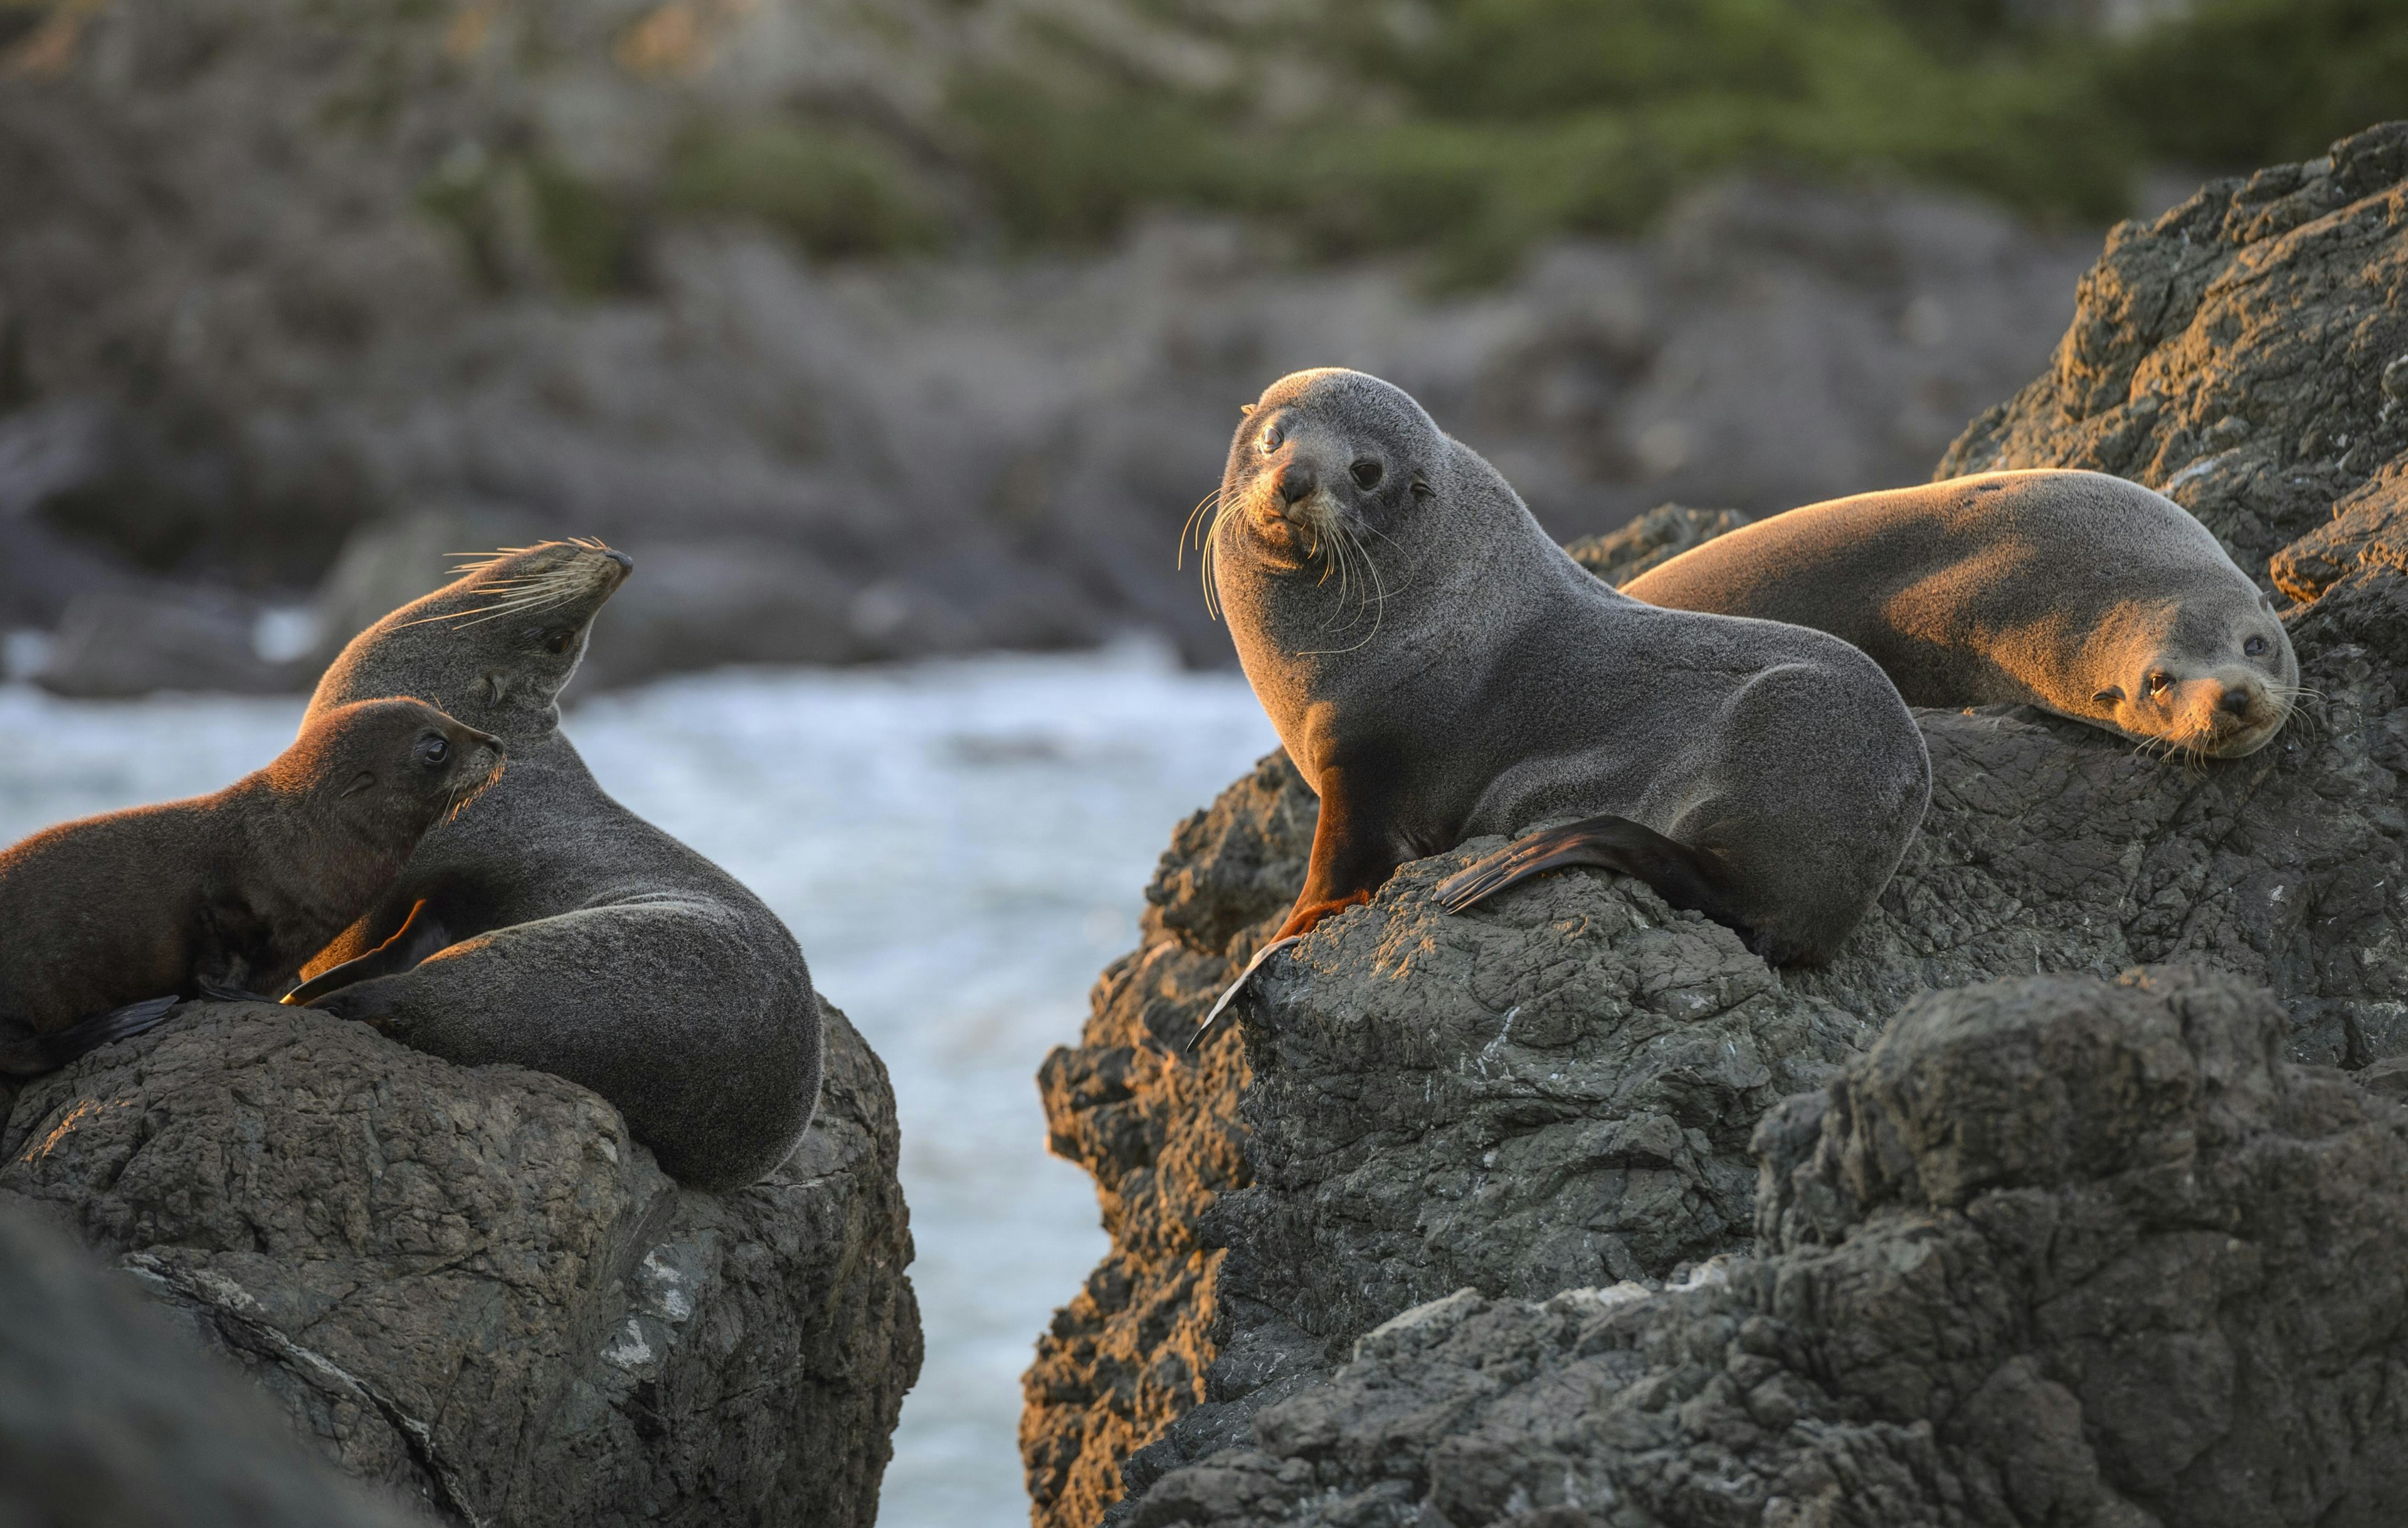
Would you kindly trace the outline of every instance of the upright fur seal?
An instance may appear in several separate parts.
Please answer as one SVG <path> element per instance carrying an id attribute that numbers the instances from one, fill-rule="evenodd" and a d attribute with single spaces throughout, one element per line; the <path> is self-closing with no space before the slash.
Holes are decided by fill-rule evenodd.
<path id="1" fill-rule="evenodd" d="M 559 728 L 558 694 L 580 660 L 593 617 L 633 568 L 624 555 L 581 541 L 509 551 L 364 631 L 334 660 L 311 701 L 311 715 L 367 694 L 423 695 L 503 737 L 512 757 L 507 775 L 424 845 L 380 901 L 308 963 L 307 982 L 287 1000 L 372 1023 L 411 1045 L 468 1065 L 505 1060 L 560 1074 L 609 1099 L 673 1176 L 705 1189 L 752 1184 L 786 1158 L 810 1121 L 819 1091 L 823 1015 L 800 950 L 782 923 L 734 878 L 605 795 Z"/>
<path id="2" fill-rule="evenodd" d="M 1833 638 L 1792 627 L 1656 609 L 1614 593 L 1557 548 L 1492 466 L 1442 433 L 1407 393 L 1362 372 L 1321 368 L 1274 382 L 1238 428 L 1209 536 L 1207 570 L 1251 683 L 1322 807 L 1305 886 L 1278 936 L 1297 937 L 1332 912 L 1366 901 L 1400 861 L 1551 820 L 1585 819 L 1510 846 L 1440 886 L 1455 911 L 1544 868 L 1587 862 L 1636 874 L 1670 901 L 1736 928 L 1769 959 L 1815 961 L 1830 957 L 1890 877 L 1928 803 L 1929 769 L 1920 734 L 1894 687 L 1872 661 Z"/>
<path id="3" fill-rule="evenodd" d="M 1622 585 L 1625 594 L 1661 607 L 1785 621 L 1838 635 L 1876 659 L 1913 705 L 2027 702 L 2182 755 L 2234 757 L 2263 748 L 2282 728 L 2298 691 L 2298 660 L 2270 600 L 2233 562 L 2212 533 L 2172 499 L 2128 481 L 2096 472 L 2045 469 L 1993 472 L 1805 506 L 1756 522 L 1698 546 Z"/>
<path id="4" fill-rule="evenodd" d="M 0 854 L 0 1073 L 22 1075 L 50 1070 L 102 1044 L 150 1029 L 184 997 L 281 993 L 307 958 L 364 911 L 397 875 L 428 829 L 493 780 L 502 761 L 498 741 L 416 699 L 385 699 L 331 708 L 309 718 L 296 741 L 271 764 L 213 795 L 118 812 L 50 828 Z"/>

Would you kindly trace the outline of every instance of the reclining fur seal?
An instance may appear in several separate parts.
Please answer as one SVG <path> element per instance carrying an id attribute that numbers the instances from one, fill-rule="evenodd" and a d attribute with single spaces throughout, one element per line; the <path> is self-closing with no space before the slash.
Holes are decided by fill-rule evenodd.
<path id="1" fill-rule="evenodd" d="M 1895 687 L 1870 659 L 1830 636 L 1788 626 L 1663 610 L 1615 594 L 1557 547 L 1491 465 L 1440 431 L 1410 395 L 1368 374 L 1336 368 L 1297 372 L 1272 384 L 1238 428 L 1208 537 L 1207 572 L 1252 685 L 1321 806 L 1305 886 L 1266 955 L 1338 910 L 1363 902 L 1403 859 L 1444 852 L 1469 838 L 1580 819 L 1510 845 L 1440 885 L 1440 896 L 1456 912 L 1541 870 L 1597 864 L 1640 877 L 1670 901 L 1738 929 L 1758 953 L 1774 961 L 1819 961 L 1832 955 L 1890 877 L 1928 803 L 1930 769 L 1920 734 Z"/>
<path id="2" fill-rule="evenodd" d="M 799 947 L 783 924 L 737 880 L 607 796 L 560 729 L 556 698 L 581 658 L 593 617 L 633 569 L 625 555 L 582 541 L 509 551 L 366 629 L 337 655 L 310 702 L 312 715 L 365 694 L 405 692 L 425 696 L 502 736 L 512 756 L 508 774 L 423 848 L 382 899 L 308 963 L 306 983 L 286 1000 L 371 1023 L 408 1045 L 467 1065 L 509 1061 L 566 1077 L 608 1098 L 671 1175 L 701 1189 L 728 1189 L 756 1182 L 788 1156 L 811 1120 L 820 1085 L 823 1014 Z"/>
<path id="3" fill-rule="evenodd" d="M 502 764 L 499 741 L 414 699 L 379 699 L 330 708 L 310 717 L 293 744 L 270 764 L 213 795 L 110 813 L 46 829 L 0 854 L 0 1073 L 22 1076 L 54 1069 L 100 1045 L 146 1031 L 184 998 L 275 996 L 289 987 L 306 959 L 364 911 L 395 878 L 427 830 L 492 781 Z"/>
<path id="4" fill-rule="evenodd" d="M 2231 758 L 2264 748 L 2283 728 L 2298 692 L 2299 662 L 2270 598 L 2235 565 L 2213 534 L 2175 502 L 2136 483 L 2092 471 L 2042 469 L 1993 472 L 1808 505 L 1743 526 L 1693 548 L 1621 585 L 1624 594 L 1662 607 L 1784 621 L 1838 635 L 1878 661 L 1911 704 L 1951 707 L 2000 702 L 2030 703 L 2175 754 Z"/>

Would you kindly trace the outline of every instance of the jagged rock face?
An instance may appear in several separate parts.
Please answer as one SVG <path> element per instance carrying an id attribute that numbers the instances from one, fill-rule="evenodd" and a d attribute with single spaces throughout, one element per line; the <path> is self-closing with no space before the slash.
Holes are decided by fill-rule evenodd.
<path id="1" fill-rule="evenodd" d="M 56 1528 L 396 1528 L 427 1521 L 397 1504 L 377 1500 L 300 1445 L 275 1408 L 233 1372 L 193 1348 L 131 1281 L 99 1268 L 16 1196 L 0 1191 L 0 1522 Z"/>
<path id="2" fill-rule="evenodd" d="M 2330 1072 L 2288 1061 L 2283 1012 L 2244 982 L 2160 970 L 2116 987 L 2084 977 L 2027 977 L 1924 997 L 1905 1011 L 1878 1045 L 1825 1089 L 1788 1101 L 1765 1122 L 1761 1254 L 1713 1267 L 1686 1290 L 1574 1289 L 1534 1302 L 1459 1291 L 1366 1334 L 1334 1379 L 1263 1411 L 1254 1446 L 1170 1475 L 1147 1496 L 1131 1521 L 1155 1524 L 2369 1524 L 2393 1522 L 2408 1492 L 2408 1296 L 2397 1274 L 2408 1247 L 2408 1112 Z"/>
<path id="3" fill-rule="evenodd" d="M 175 1310 L 206 1344 L 233 1356 L 351 1473 L 422 1498 L 446 1521 L 474 1524 L 871 1523 L 896 1416 L 921 1358 L 892 1097 L 882 1065 L 833 1008 L 820 1117 L 793 1159 L 760 1186 L 724 1196 L 684 1190 L 660 1172 L 607 1103 L 562 1079 L 507 1066 L 463 1069 L 395 1045 L 365 1027 L 276 1004 L 194 1004 L 147 1037 L 107 1048 L 23 1088 L 0 1132 L 0 1189 L 40 1203 Z"/>
<path id="4" fill-rule="evenodd" d="M 2192 510 L 2251 570 L 2328 518 L 2331 507 L 2408 446 L 2408 310 L 2400 298 L 2408 278 L 2408 123 L 2391 123 L 2341 141 L 2326 158 L 2213 182 L 2149 225 L 2121 224 L 2080 288 L 2078 311 L 2047 372 L 1976 420 L 1942 460 L 1940 477 L 2000 468 L 2056 466 L 2101 469 L 2159 489 Z"/>
<path id="5" fill-rule="evenodd" d="M 2401 514 L 2401 471 L 2359 451 L 2398 411 L 2362 399 L 2365 420 L 2291 452 L 2279 472 L 2236 472 L 2245 451 L 2168 485 L 2255 567 L 2300 601 L 2285 614 L 2310 693 L 2278 743 L 2250 757 L 2186 767 L 2144 757 L 2108 733 L 2022 707 L 1918 713 L 1934 768 L 1926 824 L 1872 914 L 1828 970 L 1770 973 L 1713 926 L 1670 915 L 1641 888 L 1586 872 L 1548 879 L 1455 919 L 1428 906 L 1428 885 L 1481 845 L 1404 869 L 1369 907 L 1335 916 L 1268 969 L 1234 1040 L 1247 1054 L 1206 1078 L 1161 1056 L 1133 1069 L 1113 1110 L 1166 1141 L 1208 1120 L 1240 1166 L 1175 1204 L 1124 1209 L 1114 1238 L 1196 1246 L 1216 1280 L 1180 1288 L 1134 1269 L 1153 1320 L 1205 1334 L 1203 1382 L 1151 1388 L 1138 1361 L 1109 1383 L 1077 1355 L 1100 1332 L 1134 1346 L 1140 1329 L 1111 1313 L 1066 1310 L 1032 1372 L 1029 1425 L 1095 1481 L 1121 1462 L 1130 1500 L 1111 1509 L 1109 1489 L 1037 1499 L 1039 1528 L 1123 1521 L 1273 1520 L 1326 1485 L 1318 1460 L 1274 1443 L 1273 1415 L 1304 1416 L 1354 1341 L 1399 1312 L 1464 1286 L 1475 1305 L 1623 1281 L 1655 1286 L 1715 1254 L 1806 1252 L 1752 1235 L 1748 1131 L 1771 1106 L 1851 1058 L 1920 994 L 2051 973 L 2107 978 L 2142 964 L 2200 967 L 2268 992 L 2289 1067 L 2346 1066 L 2392 1089 L 2406 1073 L 2408 823 L 2398 790 L 2408 765 L 2408 515 Z M 2387 209 L 2408 203 L 2408 127 L 2361 135 L 2323 165 L 2229 184 L 2111 243 L 2053 373 L 1969 429 L 1948 468 L 2058 465 L 2141 470 L 2181 455 L 2172 433 L 2134 458 L 2100 454 L 2118 435 L 2070 389 L 2107 362 L 2195 413 L 2245 395 L 2254 420 L 2288 419 L 2297 390 L 2338 387 L 2352 365 L 2380 397 L 2391 283 L 2408 245 Z M 1287 905 L 1310 843 L 1312 800 L 1283 763 L 1271 760 L 1182 831 L 1158 875 L 1143 946 L 1116 971 L 1148 974 L 1140 1010 L 1108 974 L 1085 1043 L 1047 1063 L 1055 1133 L 1103 1177 L 1122 1162 L 1086 1100 L 1058 1087 L 1108 1046 L 1175 1045 Z M 1946 1498 L 1965 1522 L 2142 1521 L 2113 1500 L 2162 1502 L 2189 1463 L 2172 1444 L 2130 1469 L 2083 1419 L 2117 1405 L 2045 1368 L 2003 1370 L 1987 1405 L 2053 1440 L 1994 1476 L 2070 1481 L 1993 1511 Z M 1556 1496 L 1440 1506 L 1452 1523 L 1924 1521 L 1929 1482 L 1961 1466 L 1932 1451 L 1935 1411 L 1880 1464 L 1842 1468 L 1825 1506 L 1709 1510 L 1701 1495 L 1625 1493 L 1659 1517 L 1516 1517 Z M 1434 1460 L 1534 1451 L 1582 1416 L 1670 1478 L 1715 1479 L 1722 1457 L 1687 1435 L 1607 1428 L 1572 1391 L 1530 1391 L 1485 1422 L 1422 1417 Z M 1659 550 L 1715 533 L 1711 514 L 1673 508 L 1580 551 L 1602 577 L 1626 578 Z M 2228 1270 L 2211 1244 L 2162 1242 L 2162 1279 L 2223 1299 Z M 1392 1477 L 1352 1521 L 1408 1521 L 1426 1496 Z M 1913 1354 L 1886 1360 L 1885 1385 L 1974 1391 Z M 2261 1512 L 2165 1521 L 2310 1521 L 2316 1486 Z M 2238 216 L 2279 182 L 2322 219 Z M 1574 1333 L 1598 1312 L 1578 1302 L 1510 1319 Z M 2347 331 L 2330 367 L 2301 362 L 2299 336 Z M 1999 1288 L 2036 1306 L 2028 1262 L 2000 1264 Z M 2348 1501 L 2348 1463 L 2293 1470 Z M 1260 1445 L 1276 1458 L 1199 1465 L 1221 1450 Z M 1805 1189 L 1766 1209 L 1785 1238 Z M 2144 303 L 2127 290 L 2152 270 L 2163 278 Z M 1759 1137 L 1778 1168 L 1786 1136 Z M 2033 1375 L 2079 1397 L 2060 1405 Z"/>

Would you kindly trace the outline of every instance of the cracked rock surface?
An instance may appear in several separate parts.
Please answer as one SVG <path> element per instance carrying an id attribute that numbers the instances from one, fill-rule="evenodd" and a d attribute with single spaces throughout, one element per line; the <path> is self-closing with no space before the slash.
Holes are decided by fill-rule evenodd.
<path id="1" fill-rule="evenodd" d="M 1889 1349 L 1872 1391 L 1792 1349 L 1757 1353 L 1821 1389 L 1753 1421 L 1748 1442 L 1641 1424 L 1586 1378 L 1534 1389 L 1596 1320 L 1699 1333 L 1799 1259 L 1836 1258 L 1922 1192 L 1854 1180 L 1844 1205 L 1790 1175 L 1868 1073 L 1876 1038 L 1974 1011 L 2066 1039 L 2018 1074 L 2063 1090 L 2076 1052 L 2105 1065 L 2128 1029 L 2174 1023 L 2202 1076 L 2196 1012 L 2272 1037 L 2258 1094 L 2320 1101 L 2303 1117 L 2269 1104 L 2229 1140 L 2317 1142 L 2355 1092 L 2329 1067 L 2396 1096 L 2408 1077 L 2407 825 L 2398 786 L 2408 766 L 2408 125 L 2346 139 L 2325 160 L 2212 185 L 2158 221 L 2113 235 L 2050 372 L 1968 428 L 1942 470 L 2064 465 L 2115 470 L 2174 495 L 2279 591 L 2309 694 L 2279 742 L 2253 757 L 2186 767 L 2140 756 L 2114 735 L 2023 707 L 1918 713 L 1934 768 L 1930 812 L 1881 902 L 1828 970 L 1770 972 L 1724 931 L 1600 872 L 1551 876 L 1456 918 L 1430 904 L 1431 885 L 1497 841 L 1414 864 L 1268 966 L 1239 1023 L 1183 1056 L 1197 1019 L 1281 917 L 1301 878 L 1316 802 L 1277 755 L 1180 829 L 1151 888 L 1140 947 L 1104 973 L 1082 1044 L 1056 1051 L 1040 1074 L 1056 1150 L 1096 1175 L 1114 1249 L 1039 1346 L 1023 1428 L 1037 1523 L 1309 1521 L 1455 1525 L 2397 1521 L 2408 1491 L 2364 1461 L 2401 1440 L 2385 1401 L 2397 1314 L 2333 1281 L 2245 1280 L 2217 1237 L 2249 1215 L 2275 1216 L 2257 1265 L 2358 1257 L 2359 1224 L 2397 1214 L 2351 1163 L 2394 1128 L 2372 1103 L 2345 1148 L 2234 1145 L 2217 1171 L 2279 1160 L 2308 1211 L 2228 1183 L 2172 1189 L 2198 1235 L 2152 1241 L 2150 1272 L 2217 1329 L 2095 1367 L 2033 1327 Z M 1445 1381 L 1364 1367 L 1354 1346 L 1395 1317 L 1461 1290 L 1460 1308 L 1538 1336 L 1492 1412 Z M 2031 1195 L 2075 1206 L 2114 1166 L 2085 1145 L 2157 1128 L 2142 1095 L 2090 1090 L 2060 1153 L 2016 1167 Z M 2071 1240 L 1991 1254 L 1978 1305 L 1898 1320 L 2022 1320 L 2057 1300 Z M 1669 507 L 1575 552 L 1610 580 L 1727 527 L 1713 512 Z M 1547 1496 L 1522 1465 L 1577 1434 L 1578 1465 L 1619 1496 Z M 2158 1291 L 2143 1289 L 2092 1337 L 2140 1344 Z M 2005 1463 L 1962 1439 L 2022 1431 L 2037 1439 Z M 1419 1420 L 1392 1423 L 1346 1385 L 1382 1389 Z M 2168 1437 L 2117 1441 L 2144 1400 Z M 2329 1322 L 2292 1360 L 2268 1333 Z M 1498 1486 L 1443 1500 L 1436 1481 L 1479 1477 Z M 1630 1386 L 1664 1357 L 1635 1334 Z M 2274 1460 L 2265 1479 L 2225 1479 L 2237 1460 Z M 1841 1346 L 1851 1326 L 1833 1306 L 1813 1316 Z M 2157 1228 L 2173 1202 L 2115 1213 Z M 2140 966 L 2160 971 L 2142 987 L 2105 985 Z M 2038 1106 L 1971 1092 L 1963 1108 Z M 1717 1506 L 1710 1481 L 1756 1481 Z"/>
<path id="2" fill-rule="evenodd" d="M 563 1079 L 509 1066 L 462 1068 L 394 1044 L 363 1026 L 278 1004 L 190 1004 L 151 1034 L 105 1048 L 22 1089 L 0 1127 L 0 1191 L 22 1196 L 147 1287 L 205 1344 L 241 1363 L 348 1472 L 421 1500 L 443 1521 L 474 1524 L 870 1524 L 894 1422 L 921 1358 L 892 1097 L 883 1066 L 833 1008 L 820 1117 L 791 1160 L 759 1186 L 722 1196 L 684 1189 L 661 1173 L 607 1103 Z"/>

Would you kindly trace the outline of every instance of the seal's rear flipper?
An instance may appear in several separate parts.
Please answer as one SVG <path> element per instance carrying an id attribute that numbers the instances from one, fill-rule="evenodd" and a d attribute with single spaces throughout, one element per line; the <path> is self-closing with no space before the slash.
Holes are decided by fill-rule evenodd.
<path id="1" fill-rule="evenodd" d="M 1647 884 L 1672 907 L 1698 912 L 1734 928 L 1741 926 L 1728 915 L 1721 865 L 1709 855 L 1620 815 L 1603 814 L 1529 836 L 1502 848 L 1439 884 L 1435 894 L 1449 913 L 1460 913 L 1498 892 L 1544 872 L 1576 866 L 1602 868 L 1628 874 Z"/>
<path id="2" fill-rule="evenodd" d="M 31 1036 L 0 1044 L 0 1074 L 29 1077 L 55 1070 L 102 1045 L 140 1034 L 157 1026 L 182 999 L 176 993 L 122 1005 L 52 1034 Z"/>
<path id="3" fill-rule="evenodd" d="M 417 901 L 402 926 L 385 942 L 366 954 L 328 969 L 298 986 L 279 1000 L 286 1005 L 309 1005 L 333 991 L 370 979 L 405 973 L 453 942 L 444 925 L 428 911 L 428 901 Z"/>
<path id="4" fill-rule="evenodd" d="M 1260 948 L 1235 980 L 1226 988 L 1203 1020 L 1185 1049 L 1192 1051 L 1197 1049 L 1221 1015 L 1242 989 L 1257 969 L 1274 953 L 1300 941 L 1305 936 L 1299 932 L 1273 940 Z"/>

